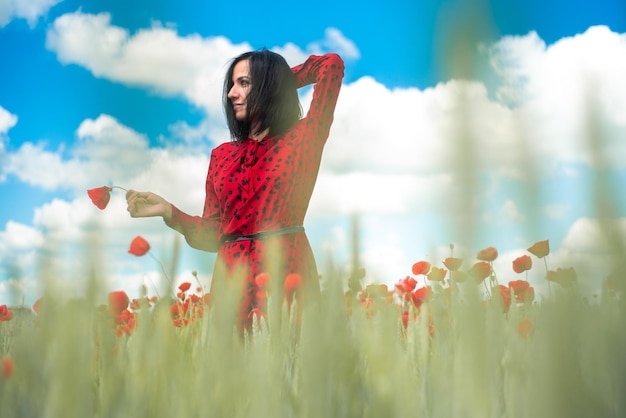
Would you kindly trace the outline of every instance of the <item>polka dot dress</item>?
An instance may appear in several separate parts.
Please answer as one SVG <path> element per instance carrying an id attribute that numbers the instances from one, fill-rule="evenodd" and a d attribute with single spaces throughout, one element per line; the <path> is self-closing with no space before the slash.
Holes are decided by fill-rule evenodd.
<path id="1" fill-rule="evenodd" d="M 303 224 L 318 173 L 323 149 L 333 120 L 333 114 L 342 82 L 344 66 L 340 57 L 334 53 L 321 56 L 311 56 L 302 64 L 292 69 L 299 87 L 314 84 L 312 101 L 306 117 L 299 121 L 286 133 L 279 136 L 268 136 L 261 140 L 246 139 L 222 144 L 212 151 L 206 183 L 206 195 L 203 217 L 193 217 L 172 206 L 172 218 L 167 224 L 184 234 L 187 241 L 194 248 L 218 252 L 213 278 L 212 289 L 220 280 L 229 280 L 235 272 L 244 279 L 240 319 L 244 323 L 249 321 L 250 312 L 255 308 L 263 309 L 264 298 L 256 297 L 260 293 L 253 278 L 262 272 L 279 271 L 281 282 L 287 274 L 295 273 L 300 274 L 307 292 L 319 293 L 318 272 L 310 245 L 304 231 L 261 240 L 246 240 L 222 243 L 225 237 L 246 235 Z M 277 251 L 269 251 L 271 246 L 277 246 Z"/>

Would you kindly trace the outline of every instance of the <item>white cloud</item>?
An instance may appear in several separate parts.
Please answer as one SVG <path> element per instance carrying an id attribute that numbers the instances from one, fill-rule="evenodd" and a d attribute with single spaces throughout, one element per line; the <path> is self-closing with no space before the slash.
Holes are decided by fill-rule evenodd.
<path id="1" fill-rule="evenodd" d="M 320 50 L 328 50 L 336 52 L 343 57 L 347 59 L 356 59 L 360 58 L 360 51 L 353 41 L 345 37 L 339 29 L 335 28 L 327 28 L 325 31 L 325 38 L 321 43 Z"/>
<path id="2" fill-rule="evenodd" d="M 38 19 L 42 16 L 46 14 L 51 7 L 61 2 L 63 0 L 2 0 L 0 3 L 0 28 L 5 27 L 12 19 L 26 19 L 30 27 L 34 27 Z"/>
<path id="3" fill-rule="evenodd" d="M 18 118 L 17 116 L 11 113 L 5 109 L 0 105 L 0 139 L 13 127 L 17 124 Z"/>
<path id="4" fill-rule="evenodd" d="M 500 77 L 500 84 L 495 94 L 506 103 L 515 103 L 522 119 L 527 138 L 538 151 L 543 161 L 553 159 L 556 154 L 561 161 L 582 162 L 593 166 L 599 164 L 623 168 L 625 163 L 621 156 L 626 154 L 626 147 L 621 134 L 626 127 L 626 80 L 623 76 L 626 71 L 626 34 L 615 33 L 605 26 L 596 26 L 579 35 L 564 38 L 548 46 L 533 31 L 526 36 L 506 37 L 488 48 L 493 68 Z M 597 149 L 606 161 L 594 160 L 592 149 Z"/>
<path id="5" fill-rule="evenodd" d="M 180 95 L 185 97 L 192 103 L 202 107 L 211 112 L 221 112 L 221 91 L 224 73 L 228 62 L 232 57 L 251 48 L 248 44 L 233 45 L 230 41 L 222 37 L 216 37 L 204 39 L 198 35 L 179 37 L 174 29 L 155 25 L 151 28 L 140 30 L 132 36 L 127 29 L 111 25 L 111 16 L 107 12 L 95 15 L 77 12 L 59 16 L 47 32 L 46 47 L 57 53 L 58 59 L 63 63 L 72 63 L 80 65 L 88 69 L 96 76 L 131 85 L 143 86 L 168 95 Z"/>
<path id="6" fill-rule="evenodd" d="M 0 240 L 6 247 L 4 248 L 11 248 L 16 250 L 29 249 L 33 247 L 40 247 L 43 243 L 43 237 L 41 232 L 30 226 L 15 222 L 9 221 L 6 225 L 5 231 L 0 231 Z"/>

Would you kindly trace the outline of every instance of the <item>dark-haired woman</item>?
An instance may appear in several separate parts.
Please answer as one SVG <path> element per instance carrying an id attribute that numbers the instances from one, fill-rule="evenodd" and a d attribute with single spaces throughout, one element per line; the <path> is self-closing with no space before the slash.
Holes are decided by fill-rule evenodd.
<path id="1" fill-rule="evenodd" d="M 131 191 L 127 193 L 128 210 L 133 217 L 162 216 L 168 226 L 183 234 L 190 247 L 218 253 L 212 279 L 212 290 L 219 281 L 241 278 L 243 289 L 240 320 L 241 327 L 249 326 L 252 314 L 264 309 L 264 293 L 255 277 L 271 271 L 280 276 L 269 279 L 283 281 L 289 275 L 298 275 L 303 285 L 295 297 L 316 298 L 319 293 L 318 273 L 312 251 L 303 227 L 303 223 L 316 180 L 325 141 L 328 137 L 343 77 L 344 63 L 336 53 L 310 57 L 302 64 L 291 69 L 281 55 L 265 50 L 243 53 L 233 60 L 226 74 L 223 95 L 224 108 L 232 140 L 212 150 L 206 182 L 206 194 L 203 216 L 190 216 L 154 193 Z M 307 115 L 303 118 L 296 89 L 314 83 L 312 101 Z"/>

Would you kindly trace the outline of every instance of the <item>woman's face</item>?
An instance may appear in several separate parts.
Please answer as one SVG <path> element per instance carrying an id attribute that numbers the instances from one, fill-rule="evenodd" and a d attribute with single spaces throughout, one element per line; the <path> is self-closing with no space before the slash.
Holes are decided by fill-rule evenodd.
<path id="1" fill-rule="evenodd" d="M 245 121 L 247 117 L 247 103 L 246 98 L 251 86 L 251 82 L 249 70 L 249 61 L 246 59 L 236 63 L 233 69 L 232 79 L 233 85 L 227 96 L 231 101 L 235 114 L 236 119 L 239 121 Z"/>

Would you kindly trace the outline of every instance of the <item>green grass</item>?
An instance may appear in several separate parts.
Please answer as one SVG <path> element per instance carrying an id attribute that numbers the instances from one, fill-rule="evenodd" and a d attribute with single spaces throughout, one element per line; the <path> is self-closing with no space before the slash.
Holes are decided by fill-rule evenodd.
<path id="1" fill-rule="evenodd" d="M 378 300 L 368 310 L 355 300 L 348 306 L 337 276 L 327 279 L 320 306 L 305 306 L 299 325 L 284 307 L 281 314 L 271 316 L 243 338 L 234 325 L 235 298 L 224 296 L 188 327 L 173 327 L 167 300 L 160 300 L 151 310 L 139 311 L 136 330 L 129 336 L 118 337 L 107 312 L 96 308 L 88 296 L 80 300 L 62 301 L 46 295 L 44 309 L 38 317 L 19 312 L 11 321 L 0 322 L 0 357 L 10 357 L 15 364 L 12 376 L 0 379 L 0 401 L 2 417 L 411 417 L 621 417 L 626 415 L 626 353 L 625 310 L 619 297 L 606 295 L 592 304 L 574 290 L 558 289 L 550 299 L 527 306 L 513 305 L 507 314 L 497 298 L 486 303 L 466 292 L 464 300 L 454 298 L 448 303 L 436 296 L 421 308 L 421 314 L 404 329 L 398 305 Z M 526 317 L 534 323 L 534 330 L 528 338 L 521 337 L 517 324 Z M 429 318 L 435 332 L 429 333 Z"/>

